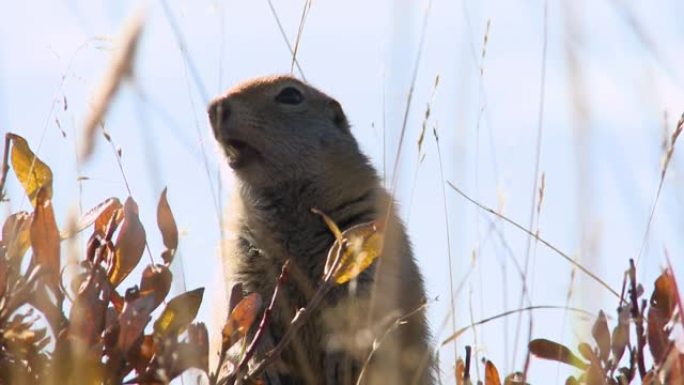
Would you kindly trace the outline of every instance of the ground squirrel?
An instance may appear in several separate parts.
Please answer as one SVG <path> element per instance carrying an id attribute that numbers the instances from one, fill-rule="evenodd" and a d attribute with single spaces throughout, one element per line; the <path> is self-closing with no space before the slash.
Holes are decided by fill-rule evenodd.
<path id="1" fill-rule="evenodd" d="M 210 103 L 208 111 L 214 134 L 237 178 L 233 204 L 229 214 L 231 238 L 223 261 L 229 283 L 241 282 L 246 292 L 258 292 L 266 301 L 271 297 L 280 268 L 285 259 L 291 259 L 290 278 L 285 286 L 268 328 L 272 344 L 276 343 L 287 329 L 296 310 L 306 304 L 320 282 L 327 254 L 334 238 L 320 217 L 310 210 L 315 208 L 329 215 L 343 230 L 361 223 L 387 218 L 383 255 L 356 279 L 331 291 L 312 317 L 298 332 L 277 363 L 267 371 L 267 382 L 272 384 L 335 385 L 355 384 L 376 340 L 381 342 L 362 376 L 362 384 L 433 384 L 432 361 L 427 324 L 423 309 L 417 312 L 399 327 L 382 337 L 396 319 L 420 308 L 425 301 L 424 286 L 404 228 L 390 204 L 391 198 L 381 184 L 367 157 L 361 153 L 341 107 L 337 101 L 305 83 L 290 76 L 271 76 L 247 81 L 234 87 Z"/>

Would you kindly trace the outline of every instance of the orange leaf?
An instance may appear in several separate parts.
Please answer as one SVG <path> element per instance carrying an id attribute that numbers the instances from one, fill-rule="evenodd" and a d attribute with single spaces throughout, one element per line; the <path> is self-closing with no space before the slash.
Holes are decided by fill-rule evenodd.
<path id="1" fill-rule="evenodd" d="M 458 358 L 456 364 L 455 368 L 456 384 L 459 385 L 464 385 L 464 381 L 465 365 L 464 361 L 460 358 Z"/>
<path id="2" fill-rule="evenodd" d="M 47 190 L 39 189 L 36 199 L 36 205 L 34 213 L 34 218 L 31 224 L 31 232 L 30 237 L 33 253 L 32 264 L 40 266 L 47 271 L 48 282 L 52 285 L 53 289 L 59 288 L 60 262 L 60 238 L 51 203 L 49 199 Z"/>
<path id="3" fill-rule="evenodd" d="M 155 336 L 160 337 L 171 334 L 178 334 L 189 325 L 195 317 L 200 306 L 202 300 L 204 288 L 199 288 L 192 291 L 184 293 L 171 300 L 158 318 L 154 324 L 154 332 Z"/>
<path id="4" fill-rule="evenodd" d="M 254 321 L 262 305 L 262 297 L 257 293 L 251 293 L 243 298 L 235 307 L 231 313 L 222 331 L 222 349 L 226 350 L 241 338 L 245 337 L 247 333 Z"/>
<path id="5" fill-rule="evenodd" d="M 648 328 L 648 345 L 655 363 L 659 364 L 662 363 L 666 356 L 670 331 L 666 330 L 666 326 L 670 320 L 678 300 L 675 282 L 670 270 L 666 270 L 655 280 L 655 287 L 650 299 L 650 307 L 648 311 L 648 320 L 647 324 Z"/>
<path id="6" fill-rule="evenodd" d="M 108 272 L 110 281 L 114 288 L 128 275 L 139 262 L 144 251 L 146 240 L 146 236 L 144 228 L 138 217 L 138 207 L 133 198 L 129 197 L 124 204 L 124 217 L 122 225 L 115 244 L 115 250 L 113 259 Z"/>
<path id="7" fill-rule="evenodd" d="M 493 363 L 488 359 L 485 363 L 485 380 L 484 385 L 501 385 L 500 377 L 497 369 Z"/>
<path id="8" fill-rule="evenodd" d="M 35 207 L 39 190 L 44 189 L 45 196 L 44 200 L 50 200 L 52 197 L 52 173 L 49 167 L 37 157 L 31 150 L 26 140 L 22 137 L 12 133 L 6 134 L 12 142 L 11 159 L 12 166 L 18 179 L 32 203 Z"/>
<path id="9" fill-rule="evenodd" d="M 343 284 L 355 278 L 372 264 L 380 255 L 383 245 L 383 235 L 378 229 L 374 221 L 354 226 L 342 233 L 342 243 L 336 241 L 329 251 L 324 275 L 327 275 L 340 251 L 340 244 L 344 245 L 337 267 L 333 274 L 336 284 Z"/>
<path id="10" fill-rule="evenodd" d="M 22 211 L 11 215 L 6 219 L 2 229 L 2 240 L 6 248 L 6 259 L 10 261 L 18 273 L 20 263 L 21 259 L 29 248 L 30 244 L 30 232 L 32 216 L 26 212 Z"/>
<path id="11" fill-rule="evenodd" d="M 161 254 L 166 264 L 170 264 L 178 244 L 178 231 L 174 217 L 167 200 L 167 189 L 165 188 L 162 193 L 158 204 L 157 215 L 157 222 L 163 239 L 163 243 L 168 252 Z"/>
<path id="12" fill-rule="evenodd" d="M 94 223 L 95 225 L 94 231 L 101 235 L 105 234 L 107 224 L 109 223 L 111 216 L 123 207 L 119 199 L 114 197 L 107 199 L 91 209 L 82 216 L 78 223 L 76 232 L 80 232 L 89 226 Z M 121 222 L 122 216 L 120 215 L 117 219 L 117 224 Z"/>
<path id="13" fill-rule="evenodd" d="M 583 371 L 587 366 L 587 364 L 577 357 L 565 346 L 549 340 L 543 339 L 536 339 L 529 342 L 529 349 L 531 353 L 540 358 L 561 362 L 571 365 Z"/>

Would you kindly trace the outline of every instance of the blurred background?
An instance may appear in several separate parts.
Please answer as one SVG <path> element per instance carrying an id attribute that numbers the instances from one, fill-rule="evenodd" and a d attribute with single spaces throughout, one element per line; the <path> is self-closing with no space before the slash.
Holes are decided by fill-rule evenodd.
<path id="1" fill-rule="evenodd" d="M 292 71 L 291 47 L 297 46 L 298 75 L 340 101 L 360 143 L 389 185 L 396 174 L 395 192 L 431 297 L 429 315 L 436 347 L 455 330 L 494 315 L 532 305 L 552 305 L 560 308 L 511 315 L 474 328 L 439 350 L 442 383 L 454 383 L 455 355 L 464 356 L 464 345 L 472 345 L 477 359 L 490 358 L 503 374 L 523 369 L 528 338 L 549 338 L 575 347 L 580 340 L 589 341 L 593 319 L 561 307 L 581 308 L 594 314 L 603 308 L 614 327 L 618 298 L 551 250 L 509 224 L 469 203 L 448 185 L 449 181 L 471 197 L 538 234 L 619 291 L 630 258 L 638 259 L 637 272 L 647 294 L 669 259 L 680 282 L 684 276 L 684 203 L 683 154 L 675 150 L 660 196 L 656 198 L 669 137 L 684 109 L 684 27 L 681 22 L 684 4 L 679 1 L 632 2 L 613 0 L 539 1 L 336 1 L 102 1 L 65 0 L 12 2 L 0 12 L 0 131 L 22 134 L 53 171 L 58 225 L 109 197 L 135 197 L 154 257 L 163 249 L 156 225 L 156 205 L 164 186 L 181 232 L 180 249 L 173 268 L 176 294 L 200 286 L 209 287 L 198 318 L 209 321 L 222 291 L 218 259 L 222 217 L 231 215 L 225 203 L 233 180 L 214 144 L 205 111 L 209 100 L 237 82 L 253 76 Z M 140 12 L 145 19 L 131 78 L 122 84 L 103 123 L 112 143 L 99 134 L 92 159 L 82 162 L 78 152 L 84 123 L 127 20 Z M 562 383 L 570 370 L 555 363 L 531 359 L 530 383 Z M 30 206 L 14 176 L 9 179 L 10 201 L 1 205 L 5 214 Z M 471 371 L 475 377 L 484 373 L 478 360 Z M 522 274 L 526 276 L 527 293 L 523 293 Z"/>

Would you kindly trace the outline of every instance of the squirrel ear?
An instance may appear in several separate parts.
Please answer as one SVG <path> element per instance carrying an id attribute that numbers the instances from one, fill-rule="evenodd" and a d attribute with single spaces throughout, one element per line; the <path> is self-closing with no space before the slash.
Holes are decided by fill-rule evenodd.
<path id="1" fill-rule="evenodd" d="M 336 126 L 344 132 L 350 133 L 349 125 L 346 117 L 339 102 L 333 99 L 328 102 L 328 107 L 331 119 Z"/>

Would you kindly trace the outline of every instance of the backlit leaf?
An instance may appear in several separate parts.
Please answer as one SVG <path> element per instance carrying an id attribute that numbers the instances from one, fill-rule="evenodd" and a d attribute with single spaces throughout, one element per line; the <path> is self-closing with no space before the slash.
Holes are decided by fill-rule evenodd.
<path id="1" fill-rule="evenodd" d="M 126 301 L 119 319 L 120 328 L 118 342 L 118 347 L 124 352 L 128 351 L 143 333 L 145 327 L 151 319 L 150 315 L 154 308 L 154 298 L 150 296 L 137 298 L 131 301 Z"/>
<path id="2" fill-rule="evenodd" d="M 497 369 L 493 363 L 488 359 L 485 363 L 485 380 L 484 385 L 501 385 L 500 377 Z"/>
<path id="3" fill-rule="evenodd" d="M 91 209 L 82 216 L 77 226 L 77 232 L 80 232 L 89 226 L 94 223 L 95 224 L 94 232 L 104 236 L 106 227 L 110 220 L 111 216 L 123 207 L 119 199 L 114 197 L 107 199 Z M 124 216 L 120 216 L 117 222 L 120 222 Z"/>
<path id="4" fill-rule="evenodd" d="M 2 240 L 6 248 L 6 258 L 18 272 L 22 258 L 30 246 L 30 232 L 32 216 L 26 212 L 22 211 L 11 215 L 6 219 L 2 229 Z"/>
<path id="5" fill-rule="evenodd" d="M 600 357 L 601 361 L 607 362 L 610 354 L 611 349 L 610 332 L 608 328 L 606 317 L 603 311 L 599 311 L 599 314 L 592 328 L 592 335 L 597 343 L 599 349 Z"/>
<path id="6" fill-rule="evenodd" d="M 464 385 L 464 381 L 465 365 L 464 361 L 460 358 L 458 358 L 456 364 L 455 368 L 456 384 L 459 385 Z"/>
<path id="7" fill-rule="evenodd" d="M 197 359 L 197 366 L 206 373 L 208 373 L 209 343 L 208 331 L 205 324 L 201 322 L 189 325 L 188 330 L 188 341 L 190 345 L 197 347 L 199 353 Z"/>
<path id="8" fill-rule="evenodd" d="M 41 266 L 47 276 L 48 281 L 54 289 L 59 288 L 60 262 L 60 237 L 55 218 L 53 208 L 46 189 L 40 189 L 37 195 L 33 221 L 32 220 L 30 239 L 33 252 L 32 264 Z"/>
<path id="9" fill-rule="evenodd" d="M 629 341 L 629 331 L 630 313 L 629 306 L 624 306 L 618 309 L 618 323 L 613 330 L 612 337 L 612 344 L 611 348 L 615 362 L 619 362 Z"/>
<path id="10" fill-rule="evenodd" d="M 666 355 L 670 330 L 666 330 L 666 326 L 670 320 L 678 300 L 675 282 L 673 277 L 669 270 L 665 270 L 656 280 L 654 285 L 655 287 L 650 299 L 650 306 L 648 312 L 648 331 L 647 335 L 648 339 L 648 345 L 654 360 L 657 363 L 662 363 Z"/>
<path id="11" fill-rule="evenodd" d="M 151 295 L 154 299 L 154 304 L 153 308 L 156 308 L 164 299 L 170 290 L 172 279 L 172 273 L 166 266 L 158 264 L 156 265 L 148 265 L 143 272 L 140 285 L 140 296 L 146 296 Z"/>
<path id="12" fill-rule="evenodd" d="M 11 156 L 12 167 L 18 179 L 32 203 L 35 207 L 38 193 L 41 188 L 44 189 L 45 200 L 50 200 L 52 197 L 52 173 L 49 167 L 37 157 L 31 150 L 26 140 L 22 137 L 12 133 L 7 134 L 12 143 Z"/>
<path id="13" fill-rule="evenodd" d="M 243 298 L 235 307 L 231 313 L 222 331 L 222 349 L 226 350 L 241 338 L 245 337 L 247 333 L 254 321 L 262 305 L 262 297 L 257 293 L 251 293 Z"/>
<path id="14" fill-rule="evenodd" d="M 586 368 L 587 364 L 576 356 L 564 345 L 545 339 L 536 339 L 529 342 L 529 349 L 531 353 L 540 358 L 566 363 L 582 370 Z"/>
<path id="15" fill-rule="evenodd" d="M 146 240 L 146 236 L 144 228 L 138 217 L 138 206 L 131 196 L 124 202 L 124 219 L 115 244 L 115 248 L 114 257 L 108 271 L 110 281 L 114 288 L 129 274 L 138 263 L 144 251 Z"/>
<path id="16" fill-rule="evenodd" d="M 70 325 L 69 332 L 72 339 L 72 343 L 77 342 L 83 344 L 84 347 L 88 347 L 98 342 L 105 325 L 105 318 L 110 288 L 109 282 L 107 280 L 106 274 L 100 266 L 97 266 L 91 271 L 88 278 L 82 282 L 81 287 L 72 305 L 70 312 Z"/>
<path id="17" fill-rule="evenodd" d="M 167 189 L 165 188 L 162 193 L 158 204 L 157 213 L 157 220 L 158 226 L 162 235 L 163 243 L 167 250 L 162 255 L 166 264 L 170 264 L 177 248 L 178 242 L 178 231 L 174 217 L 167 200 Z"/>
<path id="18" fill-rule="evenodd" d="M 344 248 L 339 258 L 337 269 L 333 272 L 334 279 L 337 284 L 343 284 L 355 278 L 373 263 L 380 255 L 383 245 L 383 235 L 378 229 L 374 222 L 370 222 L 355 226 L 343 232 L 342 235 Z M 340 249 L 340 242 L 336 241 L 330 249 L 328 257 L 328 261 L 334 261 Z M 332 268 L 332 265 L 325 268 Z"/>
<path id="19" fill-rule="evenodd" d="M 192 291 L 181 294 L 170 301 L 157 320 L 154 325 L 154 332 L 155 336 L 160 337 L 171 334 L 178 334 L 189 325 L 195 317 L 200 306 L 203 296 L 204 288 L 199 288 Z"/>

